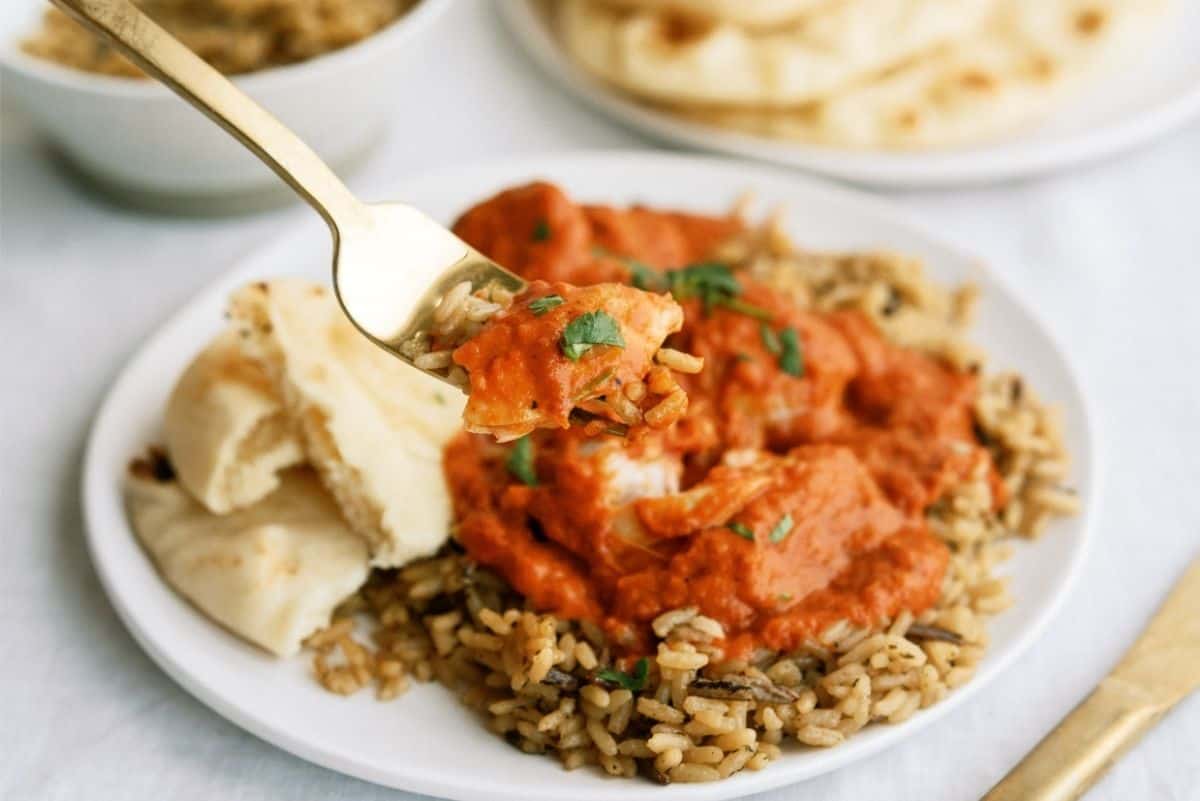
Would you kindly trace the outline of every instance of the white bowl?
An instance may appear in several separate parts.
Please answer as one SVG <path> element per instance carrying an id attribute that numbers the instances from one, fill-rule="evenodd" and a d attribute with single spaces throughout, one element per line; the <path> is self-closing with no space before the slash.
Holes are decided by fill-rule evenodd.
<path id="1" fill-rule="evenodd" d="M 0 76 L 6 92 L 14 97 L 76 169 L 124 198 L 144 204 L 204 207 L 205 201 L 225 200 L 233 196 L 270 198 L 282 194 L 279 179 L 263 164 L 200 113 L 157 82 L 90 74 L 33 57 L 20 50 L 20 40 L 35 30 L 48 4 L 34 0 L 5 0 L 0 5 Z M 234 83 L 285 123 L 334 167 L 344 167 L 361 157 L 380 136 L 398 100 L 392 93 L 398 71 L 413 61 L 422 34 L 449 5 L 450 0 L 422 0 L 393 24 L 360 42 L 309 61 L 237 76 Z"/>

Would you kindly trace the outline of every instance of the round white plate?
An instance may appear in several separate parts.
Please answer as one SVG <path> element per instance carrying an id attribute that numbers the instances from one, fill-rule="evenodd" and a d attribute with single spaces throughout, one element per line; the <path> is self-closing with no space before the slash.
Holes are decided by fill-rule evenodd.
<path id="1" fill-rule="evenodd" d="M 915 188 L 976 184 L 1025 178 L 1110 157 L 1168 133 L 1200 115 L 1200 0 L 1178 0 L 1178 13 L 1155 34 L 1162 36 L 1117 73 L 1081 90 L 1049 118 L 1026 129 L 976 145 L 925 151 L 850 150 L 774 140 L 688 121 L 638 103 L 581 68 L 560 48 L 535 0 L 509 0 L 497 5 L 513 36 L 537 64 L 563 88 L 612 117 L 662 142 L 738 155 L 791 166 L 858 183 L 882 187 Z"/>
<path id="2" fill-rule="evenodd" d="M 849 764 L 917 732 L 978 691 L 1035 640 L 1064 597 L 1084 555 L 1089 511 L 1096 494 L 1093 451 L 1084 400 L 1063 354 L 1032 313 L 971 255 L 922 230 L 878 200 L 771 169 L 704 157 L 621 152 L 565 155 L 454 169 L 397 186 L 392 198 L 412 203 L 447 223 L 470 204 L 506 186 L 536 178 L 557 182 L 576 198 L 615 204 L 638 202 L 710 212 L 725 211 L 742 191 L 753 190 L 765 206 L 786 204 L 792 233 L 804 244 L 822 248 L 891 248 L 925 258 L 934 278 L 945 282 L 976 281 L 983 290 L 977 339 L 994 354 L 994 366 L 1020 368 L 1045 397 L 1064 406 L 1067 441 L 1076 466 L 1072 481 L 1086 502 L 1083 516 L 1056 524 L 1036 545 L 1022 545 L 1006 569 L 1013 577 L 1016 605 L 992 624 L 993 645 L 974 681 L 903 725 L 871 727 L 834 750 L 793 750 L 771 768 L 709 785 L 658 785 L 609 779 L 590 769 L 564 772 L 556 760 L 523 755 L 492 735 L 446 691 L 437 685 L 420 686 L 396 701 L 378 704 L 369 692 L 346 699 L 323 691 L 310 676 L 307 657 L 277 662 L 213 624 L 167 588 L 135 540 L 124 514 L 120 487 L 127 462 L 148 444 L 158 441 L 161 411 L 175 377 L 222 324 L 223 303 L 231 291 L 249 280 L 295 274 L 328 281 L 330 247 L 326 230 L 315 215 L 251 257 L 199 295 L 152 336 L 121 373 L 95 420 L 84 464 L 83 497 L 90 551 L 107 593 L 130 631 L 159 665 L 193 695 L 241 727 L 305 759 L 371 781 L 422 793 L 472 801 L 559 799 L 613 801 L 728 798 L 790 783 Z"/>

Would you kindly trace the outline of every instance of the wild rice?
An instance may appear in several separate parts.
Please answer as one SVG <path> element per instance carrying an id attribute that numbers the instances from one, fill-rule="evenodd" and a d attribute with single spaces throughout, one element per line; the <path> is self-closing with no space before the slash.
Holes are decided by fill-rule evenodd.
<path id="1" fill-rule="evenodd" d="M 452 549 L 401 571 L 375 574 L 357 602 L 373 622 L 373 651 L 351 645 L 349 622 L 343 618 L 310 639 L 317 678 L 331 691 L 348 694 L 376 682 L 380 697 L 397 695 L 411 676 L 424 682 L 435 676 L 487 719 L 489 728 L 523 751 L 556 754 L 567 770 L 593 763 L 612 776 L 646 775 L 659 782 L 715 781 L 743 770 L 760 770 L 779 757 L 784 741 L 816 748 L 835 747 L 870 723 L 900 723 L 972 679 L 989 641 L 984 620 L 1012 603 L 1007 584 L 992 571 L 1012 550 L 1005 540 L 1015 533 L 1034 537 L 1051 517 L 1076 511 L 1079 499 L 1063 484 L 1068 464 L 1058 420 L 1015 375 L 982 376 L 974 413 L 980 439 L 990 450 L 1009 497 L 997 514 L 986 466 L 982 461 L 970 478 L 949 490 L 926 514 L 930 529 L 952 552 L 937 603 L 919 614 L 907 611 L 869 628 L 838 620 L 793 654 L 757 654 L 750 660 L 728 660 L 721 654 L 722 625 L 691 607 L 669 611 L 651 622 L 656 641 L 644 686 L 633 690 L 599 678 L 601 668 L 618 668 L 603 633 L 590 621 L 563 621 L 534 612 L 496 576 Z M 983 364 L 962 334 L 975 296 L 969 289 L 948 292 L 926 281 L 917 262 L 886 254 L 819 255 L 796 252 L 778 231 L 750 231 L 726 247 L 748 269 L 821 309 L 858 308 L 871 315 L 890 338 L 961 364 Z M 638 390 L 624 392 L 632 402 L 654 395 L 659 406 L 674 397 L 673 355 L 666 354 Z"/>

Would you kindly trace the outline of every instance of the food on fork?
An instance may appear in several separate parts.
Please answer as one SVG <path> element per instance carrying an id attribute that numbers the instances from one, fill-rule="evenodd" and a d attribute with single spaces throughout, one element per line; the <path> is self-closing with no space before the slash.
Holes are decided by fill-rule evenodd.
<path id="1" fill-rule="evenodd" d="M 436 333 L 439 346 L 448 341 L 452 345 L 417 356 L 416 366 L 434 368 L 455 365 L 466 372 L 468 397 L 463 420 L 468 431 L 493 434 L 501 443 L 516 439 L 538 428 L 568 428 L 580 409 L 591 416 L 593 433 L 604 429 L 603 419 L 628 426 L 666 427 L 686 412 L 687 397 L 670 375 L 670 367 L 695 372 L 701 369 L 702 361 L 660 346 L 665 339 L 682 328 L 683 310 L 669 295 L 654 294 L 618 283 L 579 287 L 562 282 L 535 281 L 507 307 L 485 321 L 480 329 L 465 339 L 456 335 L 454 319 L 466 320 L 466 315 L 450 309 L 442 318 L 450 324 Z M 466 301 L 469 284 L 451 290 L 439 311 Z"/>

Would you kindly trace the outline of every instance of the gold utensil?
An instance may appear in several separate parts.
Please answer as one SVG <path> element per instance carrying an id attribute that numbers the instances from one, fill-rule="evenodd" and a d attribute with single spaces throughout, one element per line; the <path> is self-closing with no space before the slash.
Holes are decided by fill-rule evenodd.
<path id="1" fill-rule="evenodd" d="M 1013 770 L 984 797 L 983 801 L 1069 801 L 1080 798 L 1110 766 L 1174 705 L 1200 686 L 1200 558 L 1192 563 L 1136 643 L 1101 684 L 1028 754 Z"/>
<path id="2" fill-rule="evenodd" d="M 124 55 L 216 122 L 271 168 L 327 221 L 333 240 L 333 279 L 337 296 L 347 316 L 367 337 L 411 365 L 412 359 L 399 351 L 399 345 L 431 327 L 433 310 L 450 288 L 469 280 L 474 291 L 490 283 L 516 293 L 525 287 L 524 281 L 489 260 L 414 207 L 398 203 L 364 203 L 355 198 L 333 171 L 292 132 L 238 89 L 232 83 L 125 0 L 52 0 L 57 6 L 119 48 Z M 341 120 L 340 124 L 353 125 L 354 120 Z"/>

